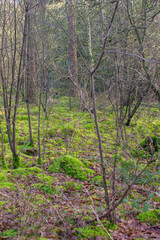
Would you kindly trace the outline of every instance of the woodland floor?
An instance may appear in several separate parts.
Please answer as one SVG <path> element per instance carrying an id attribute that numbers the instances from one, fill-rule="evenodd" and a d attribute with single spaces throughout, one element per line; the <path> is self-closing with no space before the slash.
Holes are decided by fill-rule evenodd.
<path id="1" fill-rule="evenodd" d="M 115 217 L 115 224 L 110 224 L 106 218 L 92 224 L 86 224 L 87 220 L 97 216 L 105 210 L 105 204 L 97 139 L 93 121 L 87 112 L 79 111 L 79 103 L 75 102 L 71 110 L 68 104 L 68 98 L 62 98 L 53 101 L 52 106 L 48 106 L 48 119 L 45 121 L 43 111 L 41 115 L 41 142 L 42 164 L 37 165 L 37 137 L 38 115 L 38 107 L 31 107 L 31 113 L 32 129 L 33 133 L 34 147 L 28 146 L 28 121 L 27 112 L 24 104 L 20 105 L 18 110 L 16 135 L 17 143 L 17 151 L 20 157 L 20 168 L 15 170 L 11 169 L 12 156 L 10 151 L 6 129 L 3 108 L 0 108 L 1 116 L 1 127 L 3 135 L 4 145 L 4 158 L 7 165 L 7 169 L 1 169 L 0 174 L 0 239 L 11 239 L 16 240 L 35 239 L 39 240 L 48 239 L 71 239 L 69 240 L 85 239 L 106 240 L 104 239 L 129 240 L 160 239 L 160 156 L 159 152 L 151 154 L 142 148 L 140 142 L 148 136 L 155 136 L 160 137 L 160 112 L 157 106 L 151 104 L 147 106 L 143 105 L 132 121 L 131 126 L 123 128 L 123 134 L 125 141 L 121 142 L 117 146 L 117 132 L 115 127 L 116 121 L 114 112 L 110 105 L 103 101 L 99 104 L 98 113 L 103 148 L 107 174 L 107 180 L 111 200 L 118 200 L 126 186 L 134 177 L 136 169 L 140 171 L 151 158 L 155 160 L 151 165 L 140 177 L 114 213 Z M 54 164 L 56 158 L 67 156 L 80 160 L 85 165 L 87 169 L 93 170 L 86 179 L 82 181 L 83 174 L 78 178 L 74 170 L 69 174 L 63 169 L 55 171 Z M 117 160 L 116 169 L 116 189 L 113 197 L 112 186 L 113 164 L 115 156 Z"/>

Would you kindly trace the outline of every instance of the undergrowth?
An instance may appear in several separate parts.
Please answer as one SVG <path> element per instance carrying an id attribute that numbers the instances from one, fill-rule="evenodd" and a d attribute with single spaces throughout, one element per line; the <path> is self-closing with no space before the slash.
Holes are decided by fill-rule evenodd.
<path id="1" fill-rule="evenodd" d="M 16 124 L 16 131 L 17 151 L 20 163 L 20 168 L 12 170 L 12 155 L 9 146 L 4 116 L 1 119 L 1 125 L 3 133 L 3 138 L 4 156 L 1 162 L 0 183 L 0 193 L 1 195 L 0 208 L 3 213 L 3 221 L 0 238 L 17 239 L 18 235 L 26 236 L 30 239 L 54 239 L 59 238 L 70 239 L 70 235 L 78 238 L 77 239 L 101 238 L 107 239 L 108 235 L 104 228 L 97 224 L 93 225 L 92 224 L 84 225 L 86 220 L 95 217 L 93 209 L 99 214 L 106 209 L 104 197 L 103 183 L 98 146 L 94 122 L 88 113 L 84 112 L 77 108 L 77 102 L 70 111 L 68 104 L 68 97 L 55 100 L 53 109 L 48 114 L 47 120 L 42 112 L 41 117 L 40 140 L 41 152 L 40 165 L 37 164 L 37 142 L 38 106 L 31 107 L 31 115 L 33 139 L 33 145 L 29 145 L 28 122 L 27 112 L 23 103 L 19 106 Z M 149 160 L 154 160 L 150 167 L 144 171 L 124 200 L 115 212 L 117 228 L 124 222 L 120 219 L 126 220 L 130 219 L 130 214 L 140 222 L 147 222 L 148 224 L 155 225 L 160 223 L 159 210 L 160 167 L 159 158 L 159 148 L 160 128 L 159 111 L 155 113 L 154 109 L 151 109 L 149 117 L 146 112 L 142 117 L 140 110 L 135 117 L 131 124 L 123 133 L 123 140 L 117 141 L 117 137 L 121 134 L 115 129 L 116 117 L 114 112 L 109 104 L 106 108 L 102 108 L 98 113 L 106 171 L 107 182 L 109 189 L 109 195 L 117 201 L 126 187 L 144 167 Z M 103 226 L 112 234 L 116 228 L 102 221 Z M 117 190 L 113 193 L 113 188 L 112 181 L 115 176 Z M 5 222 L 12 223 L 8 228 L 5 224 Z M 115 173 L 112 172 L 115 165 Z M 44 237 L 40 237 L 44 231 Z"/>

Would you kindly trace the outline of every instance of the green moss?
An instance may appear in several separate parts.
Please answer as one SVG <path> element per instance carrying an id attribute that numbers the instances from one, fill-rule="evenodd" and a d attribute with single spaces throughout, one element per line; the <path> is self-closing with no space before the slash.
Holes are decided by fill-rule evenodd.
<path id="1" fill-rule="evenodd" d="M 17 154 L 13 154 L 12 157 L 12 167 L 13 169 L 17 169 L 20 165 L 20 159 L 18 155 Z"/>
<path id="2" fill-rule="evenodd" d="M 47 130 L 47 134 L 49 137 L 50 138 L 54 137 L 56 134 L 56 130 L 52 128 L 51 128 Z"/>
<path id="3" fill-rule="evenodd" d="M 0 187 L 0 189 L 6 188 L 10 190 L 15 190 L 16 189 L 15 184 L 14 184 L 10 182 L 1 182 Z"/>
<path id="4" fill-rule="evenodd" d="M 17 117 L 17 120 L 24 121 L 24 120 L 28 120 L 28 116 L 26 115 L 21 115 Z"/>
<path id="5" fill-rule="evenodd" d="M 22 148 L 22 153 L 23 153 L 29 156 L 36 156 L 37 154 L 37 149 L 34 148 L 32 143 L 30 143 L 26 145 Z"/>
<path id="6" fill-rule="evenodd" d="M 152 155 L 145 153 L 147 152 L 143 149 L 138 149 L 140 148 L 136 149 L 132 149 L 131 151 L 131 155 L 134 157 L 139 158 L 139 157 L 144 158 L 150 157 Z"/>
<path id="7" fill-rule="evenodd" d="M 42 164 L 42 160 L 39 156 L 37 159 L 37 164 L 40 165 Z"/>
<path id="8" fill-rule="evenodd" d="M 5 181 L 7 181 L 7 177 L 5 173 L 0 173 L 0 182 Z"/>
<path id="9" fill-rule="evenodd" d="M 13 229 L 9 229 L 7 230 L 2 232 L 0 236 L 3 238 L 4 236 L 5 240 L 8 236 L 8 238 L 12 238 L 16 236 L 17 234 L 17 230 Z"/>
<path id="10" fill-rule="evenodd" d="M 147 138 L 143 139 L 141 143 L 140 142 L 140 146 L 150 153 L 152 154 L 154 152 L 158 152 L 160 148 L 160 137 L 152 136 L 148 136 Z M 152 149 L 151 147 L 152 145 Z"/>
<path id="11" fill-rule="evenodd" d="M 88 176 L 94 174 L 94 171 L 86 167 L 84 163 L 80 160 L 75 157 L 68 155 L 63 155 L 65 156 L 58 157 L 54 162 L 48 169 L 49 172 L 60 172 L 62 169 L 65 170 L 66 174 L 69 175 L 70 175 L 78 179 L 83 181 L 87 180 Z"/>
<path id="12" fill-rule="evenodd" d="M 6 143 L 8 143 L 8 135 L 6 134 L 4 134 L 3 138 L 3 142 Z"/>
<path id="13" fill-rule="evenodd" d="M 62 130 L 63 134 L 68 136 L 72 136 L 75 130 L 76 129 L 72 126 L 67 126 L 69 127 L 64 127 Z"/>
<path id="14" fill-rule="evenodd" d="M 47 175 L 44 173 L 38 173 L 37 175 L 37 179 L 38 178 L 42 181 L 46 183 L 52 184 L 53 182 L 53 178 L 52 177 Z"/>
<path id="15" fill-rule="evenodd" d="M 46 202 L 42 196 L 40 195 L 36 195 L 35 198 L 35 203 L 36 203 L 39 204 L 37 203 L 41 204 L 45 204 Z"/>
<path id="16" fill-rule="evenodd" d="M 75 182 L 70 182 L 66 181 L 65 184 L 65 189 L 70 189 L 71 188 L 76 190 L 80 190 L 81 189 L 83 185 L 79 183 Z"/>
<path id="17" fill-rule="evenodd" d="M 0 173 L 0 189 L 6 188 L 10 190 L 15 190 L 15 184 L 9 181 L 7 176 L 5 172 L 4 173 Z"/>
<path id="18" fill-rule="evenodd" d="M 96 176 L 92 178 L 91 177 L 91 182 L 96 185 L 99 186 L 103 186 L 103 180 L 102 176 L 98 175 L 99 176 Z"/>
<path id="19" fill-rule="evenodd" d="M 56 189 L 53 185 L 49 184 L 37 183 L 32 185 L 34 186 L 32 187 L 34 187 L 45 192 L 45 193 L 53 195 L 54 194 L 60 194 L 60 190 Z"/>
<path id="20" fill-rule="evenodd" d="M 76 234 L 79 238 L 80 240 L 81 238 L 86 239 L 98 237 L 105 237 L 105 239 L 108 239 L 108 235 L 102 227 L 94 226 L 86 226 L 83 228 L 75 228 L 77 233 Z"/>
<path id="21" fill-rule="evenodd" d="M 42 169 L 41 169 L 37 167 L 31 167 L 29 168 L 19 168 L 12 171 L 12 174 L 15 176 L 23 175 L 23 176 L 27 177 L 29 174 L 34 175 L 38 173 L 42 173 Z"/>
<path id="22" fill-rule="evenodd" d="M 136 240 L 146 240 L 146 237 L 145 239 L 143 238 L 136 238 Z"/>
<path id="23" fill-rule="evenodd" d="M 150 225 L 159 224 L 160 222 L 160 210 L 158 209 L 154 209 L 156 210 L 152 210 L 145 212 L 139 214 L 138 217 L 141 222 L 146 222 L 152 224 Z"/>
<path id="24" fill-rule="evenodd" d="M 6 161 L 5 160 L 4 156 L 0 156 L 1 157 L 2 169 L 7 169 Z"/>
<path id="25" fill-rule="evenodd" d="M 0 201 L 0 206 L 2 206 L 6 203 L 4 201 Z"/>

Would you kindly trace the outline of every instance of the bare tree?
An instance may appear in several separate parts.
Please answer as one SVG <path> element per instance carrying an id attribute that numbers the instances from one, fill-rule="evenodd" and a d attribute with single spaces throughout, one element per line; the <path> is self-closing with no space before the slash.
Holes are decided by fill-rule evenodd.
<path id="1" fill-rule="evenodd" d="M 24 48 L 26 28 L 26 17 L 24 20 L 22 37 L 21 38 L 21 45 L 20 50 L 17 41 L 17 23 L 18 25 L 16 6 L 16 1 L 14 0 L 9 9 L 7 6 L 7 2 L 5 1 L 2 7 L 3 8 L 2 31 L 1 53 L 0 66 L 0 71 L 2 83 L 3 95 L 3 99 L 5 115 L 7 130 L 8 138 L 13 157 L 12 160 L 12 164 L 13 168 L 17 168 L 19 165 L 19 157 L 17 153 L 16 146 L 16 118 L 19 100 L 20 89 L 21 83 L 21 77 L 22 63 Z M 8 32 L 12 33 L 8 37 Z M 6 49 L 6 44 L 9 46 Z M 13 26 L 11 23 L 13 20 Z M 11 25 L 8 25 L 8 21 L 9 23 Z M 17 63 L 17 68 L 15 67 Z"/>

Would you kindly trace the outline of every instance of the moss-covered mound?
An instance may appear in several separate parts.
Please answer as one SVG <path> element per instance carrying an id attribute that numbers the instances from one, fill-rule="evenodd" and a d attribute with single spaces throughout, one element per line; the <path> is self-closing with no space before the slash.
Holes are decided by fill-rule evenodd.
<path id="1" fill-rule="evenodd" d="M 80 160 L 75 157 L 69 155 L 66 155 L 56 158 L 53 164 L 49 166 L 48 171 L 51 172 L 61 172 L 63 169 L 66 173 L 66 174 L 70 176 L 70 175 L 78 179 L 83 181 L 87 180 L 87 179 L 89 175 L 93 175 L 95 172 L 92 170 L 86 167 L 84 163 Z"/>
<path id="2" fill-rule="evenodd" d="M 158 152 L 160 149 L 160 137 L 152 136 L 148 136 L 148 137 L 142 140 L 141 144 L 140 144 L 142 148 L 143 148 L 151 154 L 155 153 L 153 152 Z"/>

